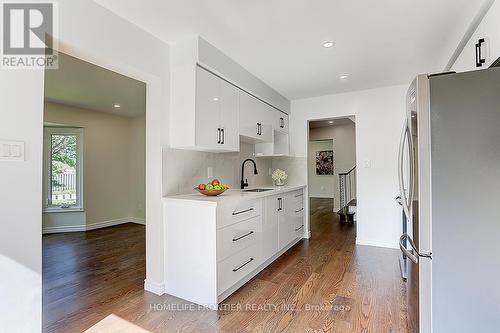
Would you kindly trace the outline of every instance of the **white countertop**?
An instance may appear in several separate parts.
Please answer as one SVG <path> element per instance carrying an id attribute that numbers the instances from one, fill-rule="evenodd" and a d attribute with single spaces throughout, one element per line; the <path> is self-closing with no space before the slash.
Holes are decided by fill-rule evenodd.
<path id="1" fill-rule="evenodd" d="M 295 185 L 275 186 L 271 185 L 267 186 L 264 185 L 260 186 L 250 187 L 243 190 L 239 189 L 229 189 L 219 196 L 205 196 L 193 190 L 194 194 L 188 194 L 164 197 L 163 200 L 180 200 L 192 203 L 199 203 L 203 204 L 216 205 L 223 202 L 235 200 L 246 200 L 276 195 L 280 193 L 283 193 L 301 189 L 306 187 L 306 185 L 303 184 L 299 185 Z M 255 189 L 256 188 L 273 189 L 269 191 L 259 192 L 245 192 L 245 190 Z"/>

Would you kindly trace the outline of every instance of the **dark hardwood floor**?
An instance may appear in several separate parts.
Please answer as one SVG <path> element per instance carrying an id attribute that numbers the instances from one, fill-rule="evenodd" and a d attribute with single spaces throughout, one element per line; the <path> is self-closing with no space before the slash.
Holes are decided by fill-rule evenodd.
<path id="1" fill-rule="evenodd" d="M 330 199 L 312 199 L 311 204 L 311 239 L 300 242 L 225 301 L 218 312 L 191 308 L 190 303 L 168 295 L 158 296 L 142 290 L 145 271 L 144 242 L 144 226 L 130 224 L 82 233 L 45 235 L 43 241 L 43 323 L 45 332 L 82 332 L 112 314 L 149 331 L 160 332 L 379 332 L 406 332 L 405 287 L 399 276 L 398 251 L 364 246 L 355 246 L 355 224 L 340 224 Z M 99 326 L 95 331 L 110 331 L 109 321 L 105 329 Z"/>

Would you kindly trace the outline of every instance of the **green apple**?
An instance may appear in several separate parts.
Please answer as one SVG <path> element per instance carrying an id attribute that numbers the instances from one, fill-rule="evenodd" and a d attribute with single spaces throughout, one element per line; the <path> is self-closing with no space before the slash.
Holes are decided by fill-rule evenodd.
<path id="1" fill-rule="evenodd" d="M 212 188 L 215 188 L 213 189 L 219 191 L 223 189 L 222 188 L 220 185 L 216 185 Z"/>
<path id="2" fill-rule="evenodd" d="M 208 183 L 205 187 L 205 190 L 213 190 L 214 188 L 214 186 L 213 185 L 209 183 L 209 185 Z"/>

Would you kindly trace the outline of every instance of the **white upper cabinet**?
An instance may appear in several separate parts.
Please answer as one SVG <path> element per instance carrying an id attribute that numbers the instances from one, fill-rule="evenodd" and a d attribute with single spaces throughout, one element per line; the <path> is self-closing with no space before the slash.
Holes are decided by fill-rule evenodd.
<path id="1" fill-rule="evenodd" d="M 202 68 L 197 67 L 196 73 L 195 134 L 195 146 L 201 150 L 212 151 L 239 151 L 238 125 L 238 89 L 216 76 Z"/>
<path id="2" fill-rule="evenodd" d="M 290 101 L 260 80 L 206 41 L 199 37 L 193 37 L 177 42 L 171 46 L 171 94 L 170 117 L 170 144 L 172 148 L 214 152 L 230 152 L 239 151 L 240 140 L 256 144 L 273 144 L 276 139 L 275 132 L 288 133 L 288 117 L 285 113 L 290 111 Z M 270 149 L 266 146 L 266 151 L 283 151 L 283 149 Z M 289 140 L 279 140 L 281 146 Z"/>
<path id="3" fill-rule="evenodd" d="M 240 90 L 239 95 L 240 106 L 239 109 L 240 113 L 239 118 L 239 134 L 243 141 L 253 143 L 270 142 L 272 141 L 273 121 L 273 115 L 269 109 L 270 107 L 265 103 L 245 92 Z"/>
<path id="4" fill-rule="evenodd" d="M 500 2 L 496 1 L 489 10 L 474 33 L 455 63 L 452 67 L 452 70 L 458 72 L 485 69 L 489 68 L 496 60 L 500 58 Z"/>

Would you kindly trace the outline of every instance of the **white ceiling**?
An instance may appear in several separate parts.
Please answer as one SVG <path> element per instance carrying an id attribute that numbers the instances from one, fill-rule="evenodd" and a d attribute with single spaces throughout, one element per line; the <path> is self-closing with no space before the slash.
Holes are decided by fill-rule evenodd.
<path id="1" fill-rule="evenodd" d="M 203 0 L 95 0 L 102 5 L 167 42 L 175 41 L 187 35 L 199 34 L 261 79 L 290 99 L 294 99 L 399 84 L 408 84 L 417 73 L 442 71 L 480 6 L 482 0 L 381 0 L 377 1 L 357 0 L 276 0 L 272 1 L 224 0 L 207 1 Z M 328 49 L 322 48 L 322 43 L 327 40 L 336 41 L 335 47 Z M 339 76 L 345 74 L 349 75 L 349 80 L 340 80 Z"/>
<path id="2" fill-rule="evenodd" d="M 135 117 L 145 113 L 146 105 L 146 84 L 136 80 L 59 52 L 59 69 L 54 69 L 46 70 L 45 75 L 45 99 L 49 101 L 83 108 L 98 111 L 110 113 L 122 116 Z M 119 109 L 113 107 L 114 104 L 120 104 Z"/>

